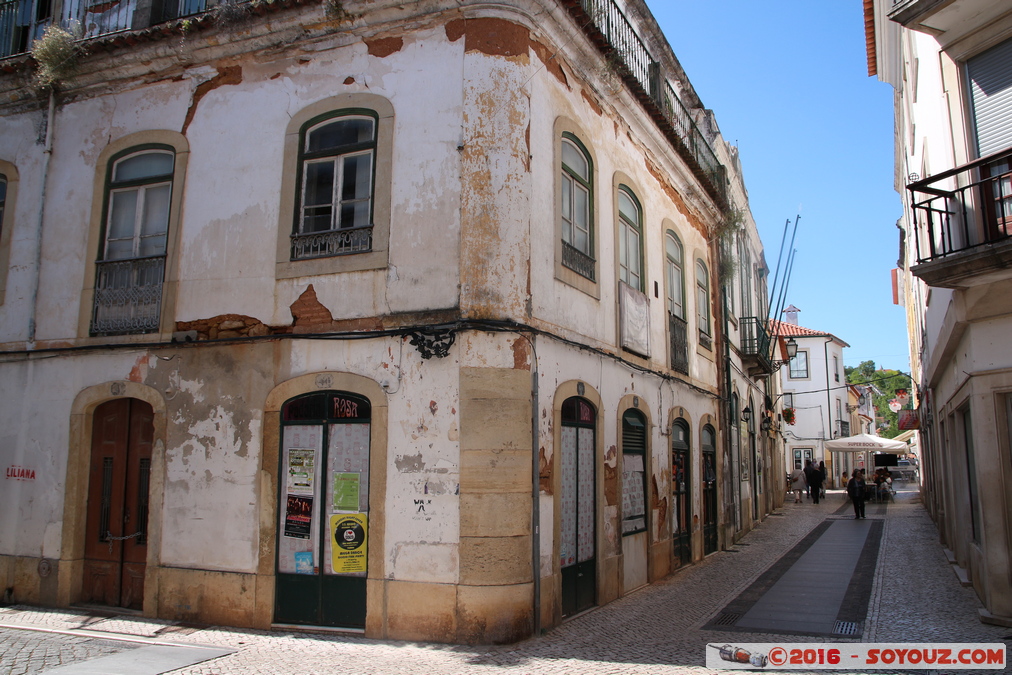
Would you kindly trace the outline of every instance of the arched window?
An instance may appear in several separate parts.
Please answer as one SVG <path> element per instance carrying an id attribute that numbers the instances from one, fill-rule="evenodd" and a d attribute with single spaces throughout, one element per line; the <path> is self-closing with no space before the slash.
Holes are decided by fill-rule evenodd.
<path id="1" fill-rule="evenodd" d="M 619 229 L 619 254 L 620 280 L 635 289 L 643 292 L 642 267 L 642 212 L 638 201 L 633 193 L 625 186 L 621 186 L 618 191 Z"/>
<path id="2" fill-rule="evenodd" d="M 563 134 L 561 144 L 561 180 L 560 207 L 563 248 L 562 264 L 592 281 L 595 277 L 595 261 L 593 255 L 593 168 L 590 156 L 583 144 L 573 135 L 567 132 Z"/>
<path id="3" fill-rule="evenodd" d="M 670 229 L 666 234 L 665 242 L 666 258 L 666 269 L 668 301 L 668 309 L 669 313 L 680 318 L 684 319 L 684 283 L 683 248 L 677 236 Z"/>
<path id="4" fill-rule="evenodd" d="M 372 247 L 372 211 L 377 119 L 376 113 L 366 110 L 344 110 L 311 120 L 303 126 L 300 136 L 299 172 L 300 190 L 299 208 L 292 237 L 292 259 L 297 260 L 371 251 Z"/>
<path id="5" fill-rule="evenodd" d="M 622 423 L 623 480 L 622 485 L 622 535 L 629 535 L 647 530 L 647 494 L 646 490 L 647 446 L 647 431 L 646 420 L 643 414 L 636 410 L 628 410 L 623 414 Z"/>
<path id="6" fill-rule="evenodd" d="M 175 154 L 171 148 L 158 147 L 126 151 L 113 160 L 107 181 L 105 195 L 106 206 L 102 240 L 96 264 L 96 283 L 91 328 L 91 335 L 107 335 L 152 332 L 158 330 L 164 277 L 168 229 L 175 165 Z"/>
<path id="7" fill-rule="evenodd" d="M 702 487 L 703 526 L 704 554 L 708 554 L 716 551 L 718 543 L 718 516 L 716 460 L 716 436 L 714 428 L 708 424 L 703 427 L 701 437 L 702 473 L 701 479 Z"/>
<path id="8" fill-rule="evenodd" d="M 696 264 L 696 308 L 698 323 L 698 329 L 700 334 L 708 337 L 711 335 L 710 306 L 710 297 L 708 275 L 707 267 L 701 259 L 697 259 Z"/>
<path id="9" fill-rule="evenodd" d="M 686 420 L 679 418 L 673 423 L 671 437 L 672 460 L 671 472 L 673 513 L 672 520 L 673 553 L 677 560 L 684 564 L 691 562 L 692 504 L 692 474 L 689 425 Z"/>

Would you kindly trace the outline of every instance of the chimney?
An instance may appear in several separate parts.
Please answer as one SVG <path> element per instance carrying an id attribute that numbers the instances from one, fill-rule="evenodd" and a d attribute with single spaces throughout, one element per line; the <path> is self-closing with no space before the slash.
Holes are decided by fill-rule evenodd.
<path id="1" fill-rule="evenodd" d="M 792 325 L 797 326 L 798 324 L 798 314 L 801 310 L 792 304 L 782 311 L 785 316 L 785 322 Z"/>

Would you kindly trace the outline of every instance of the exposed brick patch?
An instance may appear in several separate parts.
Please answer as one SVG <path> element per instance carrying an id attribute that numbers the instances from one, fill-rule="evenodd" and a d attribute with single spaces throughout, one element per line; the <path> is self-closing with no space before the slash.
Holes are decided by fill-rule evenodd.
<path id="1" fill-rule="evenodd" d="M 216 75 L 209 80 L 198 85 L 195 90 L 185 118 L 181 133 L 185 135 L 189 125 L 195 115 L 198 104 L 207 93 L 221 86 L 238 84 L 242 82 L 242 68 L 238 65 L 231 66 L 218 66 Z"/>
<path id="2" fill-rule="evenodd" d="M 559 60 L 561 56 L 556 52 L 551 52 L 548 47 L 533 39 L 530 42 L 530 47 L 542 62 L 548 72 L 555 76 L 567 89 L 571 89 L 567 78 Z"/>
<path id="3" fill-rule="evenodd" d="M 654 177 L 662 189 L 675 205 L 679 212 L 683 214 L 690 224 L 699 232 L 704 236 L 708 236 L 706 227 L 696 215 L 690 211 L 683 198 L 669 181 L 662 170 L 658 166 L 648 159 L 645 159 L 646 168 Z"/>
<path id="4" fill-rule="evenodd" d="M 465 51 L 470 52 L 476 51 L 492 56 L 512 57 L 527 54 L 530 46 L 530 35 L 528 29 L 513 22 L 497 18 L 486 17 L 470 19 L 456 19 L 447 23 L 445 29 L 448 39 L 452 42 L 457 41 L 462 35 L 465 39 Z"/>
<path id="5" fill-rule="evenodd" d="M 238 337 L 253 337 L 290 332 L 288 327 L 272 327 L 253 317 L 235 314 L 228 314 L 187 322 L 176 322 L 175 331 L 183 332 L 192 330 L 198 332 L 198 340 L 237 338 Z"/>
<path id="6" fill-rule="evenodd" d="M 511 344 L 514 360 L 514 369 L 525 370 L 530 370 L 529 347 L 526 337 L 517 337 Z"/>
<path id="7" fill-rule="evenodd" d="M 314 287 L 311 283 L 300 296 L 290 307 L 291 312 L 295 320 L 293 324 L 295 332 L 306 332 L 302 329 L 325 327 L 329 328 L 333 323 L 333 317 L 330 311 L 318 300 Z"/>
<path id="8" fill-rule="evenodd" d="M 398 52 L 403 48 L 404 42 L 403 37 L 386 37 L 384 38 L 376 38 L 364 40 L 370 55 L 382 58 Z"/>
<path id="9" fill-rule="evenodd" d="M 541 493 L 548 495 L 553 495 L 552 476 L 552 467 L 546 456 L 546 449 L 542 446 L 539 450 L 539 489 Z"/>
<path id="10" fill-rule="evenodd" d="M 584 99 L 588 104 L 594 111 L 599 116 L 603 115 L 603 110 L 596 98 L 590 94 L 588 92 L 586 89 L 582 89 L 581 94 Z"/>

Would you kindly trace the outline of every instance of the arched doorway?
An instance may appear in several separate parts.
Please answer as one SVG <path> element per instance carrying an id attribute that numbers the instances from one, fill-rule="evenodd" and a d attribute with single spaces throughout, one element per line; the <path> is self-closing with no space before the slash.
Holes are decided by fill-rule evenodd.
<path id="1" fill-rule="evenodd" d="M 81 602 L 143 610 L 144 586 L 147 557 L 151 464 L 154 429 L 152 405 L 140 400 L 131 398 L 119 398 L 100 404 L 93 412 Z"/>
<path id="2" fill-rule="evenodd" d="M 570 397 L 563 402 L 561 414 L 560 481 L 560 510 L 561 514 L 560 557 L 562 592 L 562 617 L 568 617 L 592 607 L 596 602 L 596 504 L 595 500 L 596 480 L 595 436 L 596 412 L 593 406 L 582 397 Z"/>
<path id="3" fill-rule="evenodd" d="M 281 431 L 275 600 L 274 623 L 299 624 L 353 628 L 365 628 L 366 603 L 371 405 L 367 398 L 344 391 L 326 391 L 299 396 L 286 402 L 281 409 Z"/>
<path id="4" fill-rule="evenodd" d="M 691 489 L 692 491 L 690 436 L 688 423 L 679 417 L 672 425 L 672 467 L 671 471 L 673 514 L 672 521 L 673 556 L 678 566 L 690 563 L 692 559 L 691 536 L 692 514 Z"/>
<path id="5" fill-rule="evenodd" d="M 646 417 L 639 410 L 629 409 L 622 415 L 622 474 L 621 521 L 623 560 L 623 593 L 627 593 L 649 583 L 648 566 L 649 537 L 647 507 L 647 478 L 648 460 L 647 449 L 648 429 Z"/>
<path id="6" fill-rule="evenodd" d="M 716 437 L 714 427 L 707 425 L 702 428 L 702 446 L 701 451 L 703 468 L 702 481 L 703 532 L 704 550 L 704 555 L 717 551 L 718 541 L 718 519 L 717 514 L 718 504 L 717 497 L 716 458 Z"/>

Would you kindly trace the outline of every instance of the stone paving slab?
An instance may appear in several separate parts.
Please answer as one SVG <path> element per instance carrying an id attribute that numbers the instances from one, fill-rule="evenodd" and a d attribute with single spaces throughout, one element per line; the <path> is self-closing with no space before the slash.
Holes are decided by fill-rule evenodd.
<path id="1" fill-rule="evenodd" d="M 496 673 L 509 675 L 581 673 L 592 675 L 617 673 L 656 674 L 719 672 L 704 668 L 706 643 L 811 642 L 821 638 L 758 632 L 729 632 L 705 628 L 730 602 L 752 586 L 812 531 L 838 521 L 826 518 L 847 505 L 841 492 L 831 491 L 820 505 L 787 503 L 778 516 L 766 520 L 730 552 L 720 552 L 657 583 L 573 619 L 542 636 L 509 646 L 475 647 L 370 640 L 366 638 L 319 634 L 257 631 L 210 627 L 174 635 L 170 639 L 196 645 L 216 645 L 236 649 L 235 653 L 174 671 L 174 675 L 301 675 L 342 673 L 368 675 Z M 979 604 L 972 590 L 960 586 L 938 543 L 938 533 L 912 492 L 902 492 L 875 517 L 882 530 L 877 566 L 867 574 L 867 610 L 862 618 L 864 642 L 1012 642 L 1012 629 L 983 624 L 978 619 Z M 82 612 L 19 608 L 0 609 L 0 624 L 82 625 Z M 137 634 L 171 630 L 164 623 L 126 617 L 128 623 L 137 622 Z M 19 660 L 34 658 L 49 648 L 44 642 L 19 652 Z M 28 632 L 0 628 L 0 640 Z M 833 642 L 858 642 L 841 636 Z"/>

